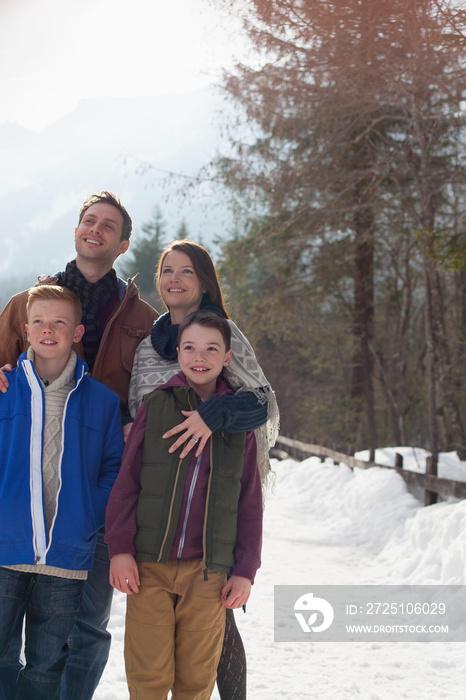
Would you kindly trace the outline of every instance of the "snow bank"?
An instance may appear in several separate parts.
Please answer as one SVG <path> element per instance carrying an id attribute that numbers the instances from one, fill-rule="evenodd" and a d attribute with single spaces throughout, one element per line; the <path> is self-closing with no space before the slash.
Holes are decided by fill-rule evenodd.
<path id="1" fill-rule="evenodd" d="M 403 479 L 394 472 L 378 468 L 352 471 L 344 465 L 338 466 L 312 458 L 300 463 L 291 460 L 273 461 L 276 477 L 275 491 L 265 504 L 263 564 L 258 574 L 246 613 L 237 612 L 237 619 L 248 657 L 248 697 L 258 700 L 392 700 L 464 700 L 466 684 L 466 643 L 274 643 L 273 638 L 273 594 L 275 584 L 305 585 L 340 584 L 465 584 L 466 502 L 442 503 L 426 508 L 409 493 Z M 108 665 L 94 700 L 128 700 L 123 661 L 124 595 L 116 594 L 110 626 L 114 639 Z M 441 470 L 452 470 L 456 479 L 465 466 L 452 455 L 442 455 Z M 394 448 L 377 453 L 377 461 L 393 459 Z M 422 455 L 418 454 L 412 460 L 422 465 Z M 213 700 L 220 698 L 215 690 Z"/>

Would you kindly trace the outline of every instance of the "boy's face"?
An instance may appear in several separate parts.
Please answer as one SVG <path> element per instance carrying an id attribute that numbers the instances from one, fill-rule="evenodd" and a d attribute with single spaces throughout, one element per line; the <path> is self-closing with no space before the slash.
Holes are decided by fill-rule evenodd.
<path id="1" fill-rule="evenodd" d="M 50 300 L 38 300 L 33 302 L 30 307 L 26 326 L 27 336 L 36 356 L 45 360 L 67 360 L 73 343 L 80 341 L 84 332 L 84 326 L 77 323 L 75 314 L 72 305 L 66 301 Z"/>
<path id="2" fill-rule="evenodd" d="M 203 398 L 206 393 L 214 394 L 217 378 L 224 367 L 228 366 L 232 353 L 231 349 L 227 351 L 222 334 L 218 329 L 198 324 L 192 324 L 183 332 L 178 350 L 178 358 L 181 369 L 184 373 L 190 386 L 196 390 Z"/>

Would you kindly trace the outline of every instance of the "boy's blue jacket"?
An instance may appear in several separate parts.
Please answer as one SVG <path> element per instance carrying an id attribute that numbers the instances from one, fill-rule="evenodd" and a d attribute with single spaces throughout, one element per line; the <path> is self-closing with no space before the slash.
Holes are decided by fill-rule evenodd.
<path id="1" fill-rule="evenodd" d="M 6 394 L 0 394 L 0 565 L 14 565 L 39 563 L 72 570 L 88 570 L 92 568 L 96 533 L 104 524 L 105 510 L 109 494 L 120 467 L 123 448 L 122 424 L 118 397 L 108 388 L 86 375 L 87 366 L 78 356 L 76 368 L 76 385 L 67 398 L 63 419 L 62 448 L 60 458 L 60 485 L 57 497 L 58 504 L 49 539 L 46 531 L 42 492 L 42 471 L 44 396 L 42 385 L 32 363 L 23 352 L 18 361 L 18 365 L 8 377 L 9 387 Z"/>

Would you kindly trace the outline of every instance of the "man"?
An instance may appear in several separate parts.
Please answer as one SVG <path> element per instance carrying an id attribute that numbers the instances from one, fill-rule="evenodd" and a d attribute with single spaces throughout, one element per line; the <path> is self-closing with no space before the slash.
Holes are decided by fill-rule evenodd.
<path id="1" fill-rule="evenodd" d="M 88 364 L 93 378 L 103 383 L 119 396 L 123 422 L 127 422 L 127 397 L 135 349 L 141 340 L 149 335 L 152 325 L 158 314 L 150 305 L 140 299 L 138 288 L 131 279 L 126 283 L 117 277 L 113 265 L 117 257 L 128 250 L 132 226 L 131 218 L 116 196 L 110 192 L 103 191 L 88 198 L 82 205 L 75 234 L 76 259 L 67 264 L 64 271 L 40 280 L 40 284 L 58 284 L 74 291 L 82 303 L 85 333 L 81 341 L 72 347 Z M 93 568 L 85 584 L 82 605 L 72 635 L 72 650 L 66 667 L 60 696 L 62 700 L 86 700 L 92 698 L 108 659 L 111 638 L 106 629 L 109 618 L 113 591 L 109 583 L 109 567 L 108 552 L 101 532 L 97 542 Z M 20 354 L 27 350 L 28 345 L 25 333 L 27 290 L 12 297 L 0 315 L 0 367 L 15 365 Z M 0 370 L 0 391 L 7 391 L 8 380 Z M 123 429 L 128 432 L 130 425 Z"/>

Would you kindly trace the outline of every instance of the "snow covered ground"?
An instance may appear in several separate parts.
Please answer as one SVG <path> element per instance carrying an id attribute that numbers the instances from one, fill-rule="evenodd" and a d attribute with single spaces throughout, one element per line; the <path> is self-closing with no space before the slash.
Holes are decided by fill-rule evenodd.
<path id="1" fill-rule="evenodd" d="M 431 700 L 463 700 L 466 696 L 466 642 L 380 642 L 324 643 L 320 642 L 274 643 L 273 585 L 384 584 L 466 584 L 466 501 L 440 503 L 426 508 L 409 493 L 404 481 L 396 473 L 383 469 L 355 470 L 310 458 L 302 462 L 273 460 L 276 479 L 274 494 L 267 499 L 264 517 L 265 526 L 262 564 L 245 614 L 236 612 L 248 659 L 248 697 L 254 700 L 278 700 L 286 697 L 295 700 Z M 110 627 L 113 641 L 109 662 L 94 700 L 128 700 L 123 660 L 125 596 L 118 593 L 115 597 Z M 377 451 L 375 462 L 394 464 L 394 451 L 403 452 L 406 468 L 422 471 L 426 453 L 410 448 L 391 448 Z M 438 476 L 466 480 L 466 463 L 459 462 L 455 454 L 442 454 Z M 219 698 L 216 689 L 212 698 Z M 361 452 L 357 457 L 368 458 Z"/>

